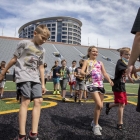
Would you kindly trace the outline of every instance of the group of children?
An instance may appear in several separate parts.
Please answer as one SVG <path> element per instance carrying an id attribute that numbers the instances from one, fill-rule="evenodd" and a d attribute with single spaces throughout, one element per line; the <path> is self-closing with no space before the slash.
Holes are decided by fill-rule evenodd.
<path id="1" fill-rule="evenodd" d="M 106 114 L 108 115 L 110 111 L 113 107 L 118 106 L 118 122 L 117 127 L 120 131 L 124 129 L 123 124 L 123 113 L 124 107 L 127 103 L 127 100 L 125 86 L 125 82 L 127 74 L 129 75 L 129 78 L 131 78 L 131 74 L 137 71 L 130 65 L 134 65 L 134 61 L 132 57 L 130 63 L 129 61 L 130 53 L 130 49 L 125 47 L 120 50 L 120 58 L 117 62 L 115 72 L 115 76 L 112 81 L 106 72 L 106 71 L 102 62 L 97 60 L 96 59 L 98 55 L 98 49 L 94 46 L 88 48 L 87 54 L 88 60 L 80 60 L 79 67 L 73 69 L 73 66 L 70 71 L 66 66 L 66 60 L 61 60 L 61 67 L 58 66 L 58 61 L 55 62 L 55 66 L 52 69 L 53 74 L 54 90 L 54 94 L 59 94 L 59 79 L 62 92 L 62 100 L 65 101 L 66 90 L 66 86 L 69 78 L 69 80 L 71 87 L 71 92 L 74 84 L 75 85 L 75 90 L 80 92 L 79 99 L 83 98 L 82 97 L 83 91 L 85 87 L 84 79 L 86 79 L 86 89 L 88 93 L 90 93 L 95 103 L 94 114 L 93 120 L 91 123 L 91 125 L 95 135 L 101 135 L 102 128 L 98 123 L 101 111 L 103 107 L 103 102 L 105 91 L 103 84 L 103 78 L 105 78 L 110 84 L 114 93 L 114 100 L 115 100 L 113 104 L 107 103 L 106 106 Z M 6 67 L 2 65 L 1 66 L 0 81 L 4 81 L 5 74 L 7 73 L 9 68 L 15 65 L 15 81 L 18 85 L 21 95 L 21 103 L 19 113 L 19 135 L 14 139 L 17 140 L 34 140 L 39 140 L 38 135 L 38 126 L 40 115 L 42 99 L 42 96 L 46 91 L 44 79 L 44 57 L 45 49 L 39 45 L 41 45 L 46 42 L 50 35 L 48 28 L 44 25 L 38 25 L 34 32 L 34 36 L 32 40 L 24 40 L 19 42 L 16 50 L 13 57 L 7 65 Z M 32 127 L 30 132 L 26 136 L 26 125 L 27 111 L 30 100 L 33 100 L 34 104 L 32 112 Z M 137 38 L 134 40 L 133 53 L 137 50 L 135 48 L 136 44 L 140 42 Z M 129 66 L 127 71 L 127 65 Z M 75 72 L 72 77 L 72 73 Z M 76 86 L 75 84 L 76 79 Z M 139 36 L 139 34 L 136 35 Z M 75 61 L 72 62 L 75 63 Z M 72 97 L 72 91 L 71 94 Z"/>

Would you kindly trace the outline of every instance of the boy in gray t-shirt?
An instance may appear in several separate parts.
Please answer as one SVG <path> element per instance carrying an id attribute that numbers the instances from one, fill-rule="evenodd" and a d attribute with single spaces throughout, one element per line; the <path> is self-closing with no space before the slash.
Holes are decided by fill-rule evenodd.
<path id="1" fill-rule="evenodd" d="M 32 114 L 32 127 L 31 131 L 28 136 L 28 140 L 37 140 L 38 138 L 37 134 L 38 130 L 38 124 L 40 116 L 40 111 L 42 100 L 42 93 L 45 93 L 46 91 L 44 84 L 44 63 L 45 49 L 40 46 L 41 45 L 46 42 L 50 35 L 49 31 L 45 25 L 40 25 L 38 26 L 37 26 L 34 32 L 34 36 L 32 40 L 24 40 L 19 42 L 16 51 L 14 52 L 14 56 L 10 61 L 6 67 L 0 74 L 0 81 L 3 79 L 6 72 L 9 68 L 15 64 L 15 81 L 18 85 L 22 97 L 21 98 L 21 104 L 19 112 L 19 134 L 17 138 L 14 139 L 17 140 L 26 140 L 26 134 L 25 130 L 26 124 L 27 111 L 30 100 L 34 100 L 34 104 Z M 41 82 L 40 84 L 39 74 L 41 78 Z"/>

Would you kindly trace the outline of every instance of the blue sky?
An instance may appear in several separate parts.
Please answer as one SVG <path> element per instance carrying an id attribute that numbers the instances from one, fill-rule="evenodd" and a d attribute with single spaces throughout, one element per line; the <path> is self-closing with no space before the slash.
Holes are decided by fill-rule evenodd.
<path id="1" fill-rule="evenodd" d="M 3 35 L 8 36 L 15 37 L 15 28 L 16 30 L 16 37 L 18 37 L 18 31 L 19 27 L 28 22 L 36 19 L 55 16 L 69 16 L 80 19 L 83 23 L 82 30 L 81 45 L 88 45 L 88 37 L 89 39 L 89 45 L 97 45 L 97 38 L 98 40 L 98 47 L 109 47 L 109 39 L 111 48 L 132 47 L 134 36 L 130 32 L 140 4 L 140 0 L 29 0 L 31 1 L 25 0 L 0 0 L 0 35 L 2 35 L 2 27 L 3 29 Z"/>

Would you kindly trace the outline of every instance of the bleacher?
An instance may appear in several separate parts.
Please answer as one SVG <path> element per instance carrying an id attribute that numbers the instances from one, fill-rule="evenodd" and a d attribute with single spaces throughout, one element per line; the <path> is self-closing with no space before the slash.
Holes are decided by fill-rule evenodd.
<path id="1" fill-rule="evenodd" d="M 67 65 L 68 67 L 71 66 L 71 62 L 74 60 L 77 60 L 77 63 L 82 57 L 80 56 L 84 56 L 87 55 L 88 46 L 83 46 L 69 45 L 61 43 L 51 42 L 47 42 L 42 46 L 44 47 L 46 51 L 45 58 L 45 62 L 47 63 L 49 71 L 54 64 L 54 61 L 57 60 L 62 61 L 60 60 L 64 59 L 67 61 Z M 114 49 L 98 48 L 98 55 L 97 60 L 102 61 L 104 65 L 107 72 L 110 76 L 112 78 L 114 77 L 115 65 L 120 56 L 118 51 Z M 0 37 L 0 61 L 4 60 L 4 61 L 8 62 L 12 57 L 14 52 L 17 47 L 17 43 L 23 39 L 16 38 Z M 61 57 L 54 57 L 56 56 L 52 54 L 55 52 L 60 53 Z M 13 72 L 13 66 L 10 70 L 10 74 L 14 73 Z M 139 62 L 136 62 L 136 65 L 139 66 Z M 110 61 L 109 61 L 105 58 L 109 58 Z"/>

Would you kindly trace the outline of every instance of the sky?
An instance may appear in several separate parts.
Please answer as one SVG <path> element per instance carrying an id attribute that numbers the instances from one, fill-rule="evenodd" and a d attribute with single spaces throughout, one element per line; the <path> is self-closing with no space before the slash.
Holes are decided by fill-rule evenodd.
<path id="1" fill-rule="evenodd" d="M 133 43 L 134 35 L 130 33 L 132 27 L 138 10 L 140 6 L 140 0 L 0 0 L 0 35 L 14 37 L 18 37 L 18 29 L 24 24 L 33 20 L 50 17 L 57 16 L 68 16 L 73 17 L 78 19 L 82 22 L 81 33 L 81 44 L 88 46 L 94 45 L 99 47 L 110 48 L 108 47 L 116 49 L 123 47 L 130 47 L 131 49 Z M 110 41 L 110 46 L 109 44 Z"/>

